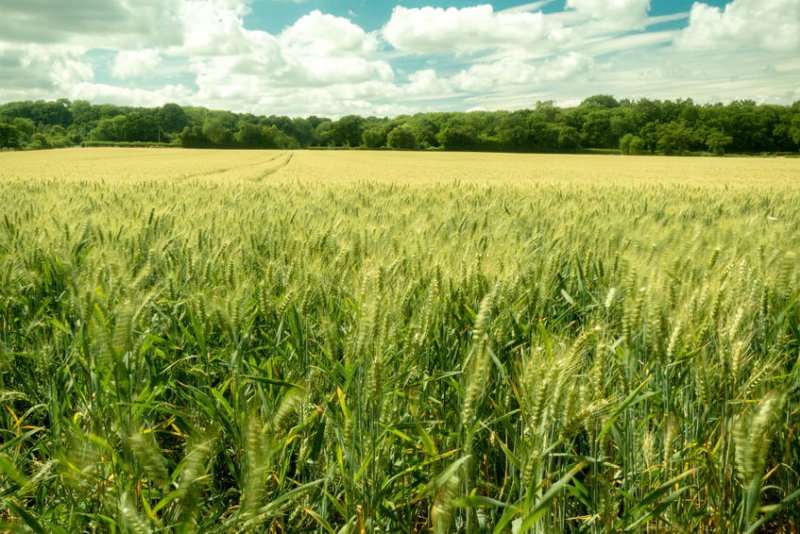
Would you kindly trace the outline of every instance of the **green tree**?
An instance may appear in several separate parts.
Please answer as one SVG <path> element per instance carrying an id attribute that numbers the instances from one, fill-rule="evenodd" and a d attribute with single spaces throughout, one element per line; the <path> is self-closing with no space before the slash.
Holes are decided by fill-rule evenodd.
<path id="1" fill-rule="evenodd" d="M 561 109 L 557 107 L 554 101 L 550 100 L 548 101 L 537 101 L 531 116 L 534 117 L 538 120 L 548 123 L 558 122 L 561 113 Z"/>
<path id="2" fill-rule="evenodd" d="M 68 144 L 73 145 L 81 144 L 84 138 L 80 128 L 76 124 L 72 124 L 67 130 L 66 138 L 67 137 Z"/>
<path id="3" fill-rule="evenodd" d="M 0 104 L 0 121 L 16 126 L 23 134 L 21 143 L 39 146 L 42 139 L 55 146 L 79 143 L 83 139 L 106 141 L 150 141 L 175 139 L 185 146 L 256 146 L 260 147 L 331 146 L 365 146 L 375 148 L 386 146 L 389 132 L 401 125 L 411 129 L 418 148 L 445 146 L 448 150 L 567 151 L 581 146 L 610 148 L 617 147 L 628 153 L 635 153 L 632 147 L 641 143 L 645 151 L 671 153 L 706 150 L 717 153 L 794 151 L 800 147 L 800 101 L 791 106 L 763 105 L 748 101 L 698 106 L 691 99 L 618 101 L 609 95 L 593 95 L 577 107 L 560 109 L 551 102 L 536 102 L 534 109 L 511 112 L 423 113 L 393 119 L 348 115 L 336 121 L 318 117 L 292 118 L 280 115 L 260 116 L 169 104 L 156 108 L 137 108 L 107 104 L 94 105 L 85 100 L 29 101 Z M 411 146 L 409 142 L 396 139 L 395 145 Z M 45 135 L 33 143 L 32 136 L 37 132 Z M 246 127 L 240 132 L 242 123 L 254 125 Z M 54 130 L 55 125 L 67 131 Z"/>
<path id="4" fill-rule="evenodd" d="M 617 143 L 611 125 L 611 119 L 612 115 L 610 111 L 606 109 L 597 109 L 589 112 L 585 117 L 582 129 L 582 144 L 587 147 L 602 148 L 613 148 Z"/>
<path id="5" fill-rule="evenodd" d="M 629 146 L 629 153 L 632 155 L 638 155 L 646 153 L 647 151 L 645 144 L 642 138 L 638 136 L 634 136 L 631 140 Z"/>
<path id="6" fill-rule="evenodd" d="M 440 132 L 440 141 L 443 147 L 447 150 L 460 150 L 465 151 L 476 150 L 478 143 L 478 136 L 474 128 L 467 126 L 453 125 L 447 127 Z"/>
<path id="7" fill-rule="evenodd" d="M 568 126 L 538 121 L 532 121 L 530 129 L 530 141 L 532 149 L 544 151 L 555 151 L 561 148 L 577 148 L 580 144 L 580 140 L 577 131 L 573 128 Z M 560 138 L 563 129 L 567 129 L 568 136 L 574 131 L 577 137 L 573 147 L 571 141 L 566 144 L 571 146 L 561 146 Z"/>
<path id="8" fill-rule="evenodd" d="M 23 134 L 13 125 L 6 123 L 0 123 L 0 148 L 8 148 L 17 149 L 21 147 L 22 137 Z"/>
<path id="9" fill-rule="evenodd" d="M 245 148 L 264 148 L 267 142 L 264 132 L 264 127 L 251 123 L 242 123 L 234 137 L 236 143 Z"/>
<path id="10" fill-rule="evenodd" d="M 387 135 L 387 142 L 388 146 L 394 149 L 412 150 L 418 147 L 416 138 L 412 129 L 406 125 L 401 125 L 396 127 Z"/>
<path id="11" fill-rule="evenodd" d="M 582 107 L 608 109 L 619 107 L 619 103 L 612 95 L 594 95 L 585 99 L 579 106 Z"/>
<path id="12" fill-rule="evenodd" d="M 95 125 L 97 120 L 99 120 L 99 109 L 88 101 L 84 100 L 76 100 L 71 103 L 70 110 L 73 117 L 74 124 L 87 127 Z"/>
<path id="13" fill-rule="evenodd" d="M 300 146 L 304 147 L 313 145 L 318 143 L 319 141 L 315 131 L 314 126 L 310 118 L 293 118 L 292 121 L 291 135 L 296 139 Z"/>
<path id="14" fill-rule="evenodd" d="M 657 130 L 658 134 L 657 149 L 667 155 L 685 153 L 690 147 L 694 139 L 695 135 L 691 128 L 687 127 L 685 123 L 673 121 L 669 123 L 660 125 Z"/>
<path id="15" fill-rule="evenodd" d="M 792 109 L 793 113 L 792 117 L 790 121 L 789 133 L 795 145 L 800 145 L 800 101 L 793 103 Z"/>
<path id="16" fill-rule="evenodd" d="M 96 127 L 90 131 L 89 137 L 93 140 L 98 141 L 116 142 L 124 140 L 123 125 L 125 121 L 125 115 L 122 115 L 111 118 L 99 120 Z"/>
<path id="17" fill-rule="evenodd" d="M 732 137 L 727 135 L 719 129 L 713 128 L 708 133 L 705 139 L 705 143 L 709 150 L 710 150 L 717 155 L 724 155 L 726 147 L 732 143 L 733 139 Z"/>
<path id="18" fill-rule="evenodd" d="M 377 126 L 373 126 L 364 130 L 362 134 L 362 142 L 365 147 L 374 149 L 383 147 L 386 143 L 387 138 L 384 128 Z"/>
<path id="19" fill-rule="evenodd" d="M 202 127 L 202 132 L 205 138 L 213 144 L 219 146 L 224 146 L 228 144 L 231 138 L 231 133 L 227 128 L 221 118 L 213 117 L 205 120 Z"/>
<path id="20" fill-rule="evenodd" d="M 44 102 L 40 101 L 36 103 L 35 116 L 33 118 L 35 122 L 45 125 L 59 125 L 63 127 L 67 127 L 72 123 L 73 118 L 69 108 L 70 104 L 69 100 L 65 99 L 60 99 L 54 102 Z"/>
<path id="21" fill-rule="evenodd" d="M 151 142 L 159 140 L 159 135 L 158 126 L 151 114 L 140 111 L 137 111 L 125 116 L 121 126 L 123 139 L 129 142 Z"/>
<path id="22" fill-rule="evenodd" d="M 16 117 L 10 123 L 21 132 L 22 136 L 23 143 L 29 141 L 32 136 L 36 130 L 34 122 L 30 119 L 21 117 Z"/>
<path id="23" fill-rule="evenodd" d="M 333 121 L 329 120 L 325 120 L 320 122 L 319 122 L 315 128 L 315 136 L 321 146 L 336 146 L 337 142 L 337 131 Z"/>
<path id="24" fill-rule="evenodd" d="M 620 140 L 619 146 L 621 153 L 626 155 L 630 154 L 630 145 L 634 138 L 633 134 L 628 133 L 623 136 Z"/>
<path id="25" fill-rule="evenodd" d="M 654 120 L 645 124 L 639 131 L 639 137 L 641 137 L 646 151 L 651 153 L 655 153 L 659 139 L 659 129 L 662 125 Z"/>
<path id="26" fill-rule="evenodd" d="M 437 138 L 437 134 L 439 128 L 435 121 L 430 118 L 429 114 L 418 114 L 409 119 L 406 123 L 414 133 L 418 146 L 423 149 L 440 146 Z"/>
<path id="27" fill-rule="evenodd" d="M 631 107 L 622 107 L 614 110 L 610 120 L 610 125 L 613 137 L 621 139 L 626 134 L 636 134 L 638 129 L 635 122 L 634 109 Z"/>
<path id="28" fill-rule="evenodd" d="M 640 99 L 634 106 L 632 115 L 635 123 L 640 130 L 649 123 L 656 124 L 660 123 L 663 119 L 663 115 L 660 101 L 656 101 L 645 99 Z M 645 142 L 649 142 L 644 136 Z M 655 140 L 653 144 L 655 146 Z"/>
<path id="29" fill-rule="evenodd" d="M 338 146 L 346 146 L 355 147 L 359 146 L 362 140 L 362 127 L 364 119 L 355 115 L 347 115 L 338 120 L 334 125 L 334 143 Z"/>
<path id="30" fill-rule="evenodd" d="M 516 151 L 521 151 L 530 150 L 532 138 L 530 129 L 528 123 L 526 113 L 522 112 L 513 112 L 501 118 L 498 125 L 498 141 L 503 150 Z"/>
<path id="31" fill-rule="evenodd" d="M 53 125 L 47 129 L 46 133 L 48 140 L 48 144 L 52 147 L 59 148 L 69 146 L 73 144 L 69 139 L 67 135 L 67 131 L 62 125 Z"/>
<path id="32" fill-rule="evenodd" d="M 204 135 L 202 127 L 194 125 L 185 127 L 183 131 L 179 134 L 178 138 L 180 141 L 181 146 L 188 148 L 197 148 L 210 146 L 211 144 L 207 137 Z"/>
<path id="33" fill-rule="evenodd" d="M 164 132 L 171 133 L 181 132 L 189 123 L 189 119 L 185 111 L 180 105 L 172 103 L 167 103 L 157 110 L 156 114 L 156 118 L 158 125 Z"/>
<path id="34" fill-rule="evenodd" d="M 571 150 L 581 148 L 581 137 L 578 131 L 574 127 L 562 125 L 559 130 L 558 137 L 558 148 L 564 150 Z"/>
<path id="35" fill-rule="evenodd" d="M 245 122 L 240 124 L 239 128 L 234 137 L 234 141 L 240 146 L 244 148 L 260 148 L 264 149 L 281 148 L 297 148 L 299 145 L 296 140 L 286 134 L 275 125 L 263 126 L 256 124 Z"/>
<path id="36" fill-rule="evenodd" d="M 31 148 L 37 149 L 41 149 L 52 148 L 50 141 L 46 135 L 42 133 L 35 133 L 31 139 Z"/>

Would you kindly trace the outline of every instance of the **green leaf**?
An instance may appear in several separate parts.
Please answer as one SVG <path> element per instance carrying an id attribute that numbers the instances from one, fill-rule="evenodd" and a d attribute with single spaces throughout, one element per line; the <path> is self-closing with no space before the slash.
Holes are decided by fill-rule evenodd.
<path id="1" fill-rule="evenodd" d="M 5 502 L 11 512 L 18 517 L 33 531 L 38 534 L 47 534 L 48 530 L 44 528 L 38 520 L 29 512 L 14 502 L 7 499 Z"/>
<path id="2" fill-rule="evenodd" d="M 456 507 L 465 508 L 492 508 L 505 507 L 510 506 L 506 503 L 486 496 L 474 495 L 454 499 L 453 503 Z"/>
<path id="3" fill-rule="evenodd" d="M 523 521 L 521 530 L 524 532 L 531 528 L 545 513 L 551 501 L 555 498 L 557 494 L 561 492 L 573 478 L 578 473 L 586 467 L 587 462 L 581 462 L 572 468 L 567 474 L 563 476 L 555 483 L 551 487 L 541 498 L 537 500 L 536 505 L 528 512 Z"/>

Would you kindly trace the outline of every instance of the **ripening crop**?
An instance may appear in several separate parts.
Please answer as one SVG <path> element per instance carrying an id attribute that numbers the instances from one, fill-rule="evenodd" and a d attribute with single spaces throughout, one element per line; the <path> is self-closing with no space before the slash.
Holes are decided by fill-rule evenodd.
<path id="1" fill-rule="evenodd" d="M 800 160 L 371 152 L 196 151 L 163 149 L 73 149 L 43 152 L 0 153 L 0 530 L 44 532 L 604 532 L 796 532 L 800 518 Z"/>

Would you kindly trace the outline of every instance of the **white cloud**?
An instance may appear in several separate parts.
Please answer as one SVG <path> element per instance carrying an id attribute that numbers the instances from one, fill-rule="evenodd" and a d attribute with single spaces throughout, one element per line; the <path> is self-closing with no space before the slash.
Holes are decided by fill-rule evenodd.
<path id="1" fill-rule="evenodd" d="M 0 19 L 0 39 L 9 42 L 30 43 L 66 43 L 86 48 L 97 47 L 107 48 L 116 46 L 129 48 L 163 46 L 174 44 L 180 40 L 179 24 L 176 7 L 183 0 L 88 0 L 71 0 L 67 2 L 49 2 L 37 0 L 3 2 L 3 15 Z"/>
<path id="2" fill-rule="evenodd" d="M 397 49 L 418 54 L 443 53 L 457 54 L 495 48 L 529 46 L 551 46 L 565 40 L 569 33 L 559 24 L 549 22 L 541 12 L 495 12 L 492 5 L 486 4 L 473 7 L 444 9 L 437 7 L 407 8 L 400 6 L 395 7 L 389 21 L 383 29 L 383 37 Z"/>
<path id="3" fill-rule="evenodd" d="M 461 90 L 473 93 L 485 93 L 495 91 L 515 92 L 525 88 L 530 90 L 541 84 L 569 80 L 588 71 L 592 62 L 590 57 L 574 52 L 570 53 L 544 61 L 534 63 L 526 62 L 511 58 L 506 58 L 495 62 L 474 64 L 467 69 L 461 71 L 452 77 L 452 82 L 455 87 Z"/>
<path id="4" fill-rule="evenodd" d="M 368 109 L 368 103 L 372 102 L 373 110 L 383 108 L 377 101 L 394 89 L 394 72 L 388 61 L 374 57 L 377 46 L 377 39 L 347 19 L 324 14 L 316 11 L 300 19 L 277 36 L 260 31 L 246 29 L 241 18 L 231 32 L 248 45 L 243 50 L 212 56 L 195 56 L 191 65 L 199 89 L 193 101 L 212 107 L 268 113 L 305 114 L 313 113 L 346 114 L 349 105 L 358 110 Z"/>
<path id="5" fill-rule="evenodd" d="M 643 50 L 669 44 L 675 39 L 677 31 L 671 30 L 665 31 L 655 31 L 629 34 L 610 38 L 603 36 L 593 39 L 588 39 L 585 44 L 587 49 L 595 55 L 609 54 L 634 50 Z"/>
<path id="6" fill-rule="evenodd" d="M 248 12 L 247 4 L 243 2 L 224 0 L 185 0 L 180 3 L 178 11 L 183 33 L 180 45 L 173 51 L 194 56 L 217 56 L 248 52 L 252 44 L 251 40 L 252 34 L 261 32 L 250 32 L 243 27 L 243 18 Z"/>
<path id="7" fill-rule="evenodd" d="M 394 71 L 387 61 L 371 59 L 379 46 L 375 35 L 366 33 L 363 29 L 348 19 L 327 14 L 314 10 L 283 31 L 277 38 L 283 56 L 287 63 L 288 69 L 283 78 L 301 84 L 319 85 L 350 82 L 355 83 L 374 79 L 383 80 L 393 80 Z"/>
<path id="8" fill-rule="evenodd" d="M 494 90 L 497 86 L 528 85 L 535 83 L 537 78 L 538 70 L 535 66 L 515 59 L 508 58 L 496 62 L 475 64 L 453 76 L 452 81 L 454 86 L 462 90 L 470 92 L 486 92 Z"/>
<path id="9" fill-rule="evenodd" d="M 72 0 L 60 3 L 41 0 L 16 0 L 4 7 L 0 25 L 0 101 L 65 97 L 134 105 L 155 105 L 168 101 L 239 111 L 301 115 L 388 114 L 465 108 L 512 109 L 531 106 L 536 100 L 579 101 L 591 94 L 610 93 L 619 97 L 690 98 L 701 101 L 737 98 L 790 101 L 800 95 L 800 0 L 732 0 L 724 10 L 697 2 L 690 13 L 648 17 L 650 0 L 566 0 L 564 10 L 545 14 L 536 11 L 555 0 L 532 1 L 501 12 L 489 4 L 464 8 L 396 7 L 380 32 L 369 32 L 349 18 L 311 10 L 276 35 L 247 25 L 250 9 L 265 9 L 265 3 L 252 0 Z M 686 30 L 633 31 L 688 18 Z M 271 0 L 270 9 L 302 0 Z M 727 50 L 736 49 L 735 62 Z"/>
<path id="10" fill-rule="evenodd" d="M 749 49 L 756 48 L 771 52 L 785 53 L 800 52 L 800 3 L 796 0 L 733 0 L 722 10 L 697 1 L 693 6 L 690 15 L 689 24 L 676 41 L 679 48 L 695 50 Z"/>
<path id="11" fill-rule="evenodd" d="M 539 0 L 534 2 L 519 5 L 504 9 L 503 12 L 509 13 L 520 12 L 533 11 L 537 11 L 549 4 L 550 4 L 555 0 Z"/>
<path id="12" fill-rule="evenodd" d="M 602 26 L 608 29 L 640 29 L 644 27 L 650 7 L 650 0 L 567 0 L 566 6 L 573 9 L 582 14 L 601 22 Z"/>
<path id="13" fill-rule="evenodd" d="M 322 13 L 317 9 L 295 21 L 293 25 L 285 29 L 278 37 L 281 44 L 288 49 L 299 54 L 310 54 L 327 56 L 339 53 L 368 53 L 377 50 L 377 38 L 373 35 L 368 35 L 362 28 L 345 18 Z"/>
<path id="14" fill-rule="evenodd" d="M 408 76 L 408 83 L 398 88 L 399 96 L 409 96 L 413 97 L 420 96 L 429 98 L 433 95 L 440 97 L 452 94 L 453 90 L 452 84 L 447 80 L 439 77 L 434 69 L 424 69 L 414 72 Z"/>
<path id="15" fill-rule="evenodd" d="M 169 102 L 190 102 L 193 97 L 191 90 L 183 85 L 168 85 L 150 90 L 135 88 L 127 88 L 104 84 L 83 82 L 67 87 L 62 95 L 72 99 L 84 99 L 94 102 L 101 102 L 148 107 L 159 106 Z"/>
<path id="16" fill-rule="evenodd" d="M 389 64 L 383 61 L 373 62 L 356 56 L 338 58 L 334 57 L 311 57 L 301 60 L 302 73 L 307 84 L 322 85 L 340 83 L 350 83 L 363 82 L 376 79 L 392 80 L 393 72 Z"/>
<path id="17" fill-rule="evenodd" d="M 142 50 L 122 50 L 117 52 L 112 68 L 112 75 L 117 78 L 149 77 L 154 69 L 160 64 L 161 58 L 158 50 L 152 49 L 146 49 Z"/>
<path id="18" fill-rule="evenodd" d="M 25 99 L 47 96 L 65 87 L 94 79 L 94 70 L 92 65 L 82 59 L 83 50 L 69 45 L 49 45 L 33 44 L 27 45 L 0 43 L 0 94 L 9 92 Z"/>
<path id="19" fill-rule="evenodd" d="M 191 65 L 199 90 L 197 96 L 199 100 L 216 106 L 233 107 L 230 101 L 240 108 L 253 109 L 265 98 L 280 98 L 284 94 L 296 94 L 299 89 L 338 86 L 336 92 L 343 98 L 349 98 L 347 91 L 352 92 L 371 82 L 392 82 L 395 73 L 387 61 L 373 57 L 378 47 L 377 38 L 347 19 L 314 11 L 301 18 L 276 37 L 262 31 L 245 29 L 241 12 L 222 9 L 220 14 L 226 29 L 207 42 L 196 42 L 189 49 L 203 52 L 194 56 Z M 229 46 L 213 55 L 209 53 L 217 40 L 226 40 Z"/>
<path id="20" fill-rule="evenodd" d="M 554 58 L 546 62 L 543 68 L 544 71 L 543 80 L 551 82 L 554 81 L 566 81 L 586 72 L 590 69 L 593 63 L 592 58 L 584 54 L 576 52 L 570 52 L 568 54 Z"/>

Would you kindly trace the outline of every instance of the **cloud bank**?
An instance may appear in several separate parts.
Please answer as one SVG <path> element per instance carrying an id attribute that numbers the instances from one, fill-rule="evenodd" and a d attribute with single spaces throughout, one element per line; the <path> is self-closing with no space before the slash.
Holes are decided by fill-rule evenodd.
<path id="1" fill-rule="evenodd" d="M 0 22 L 0 101 L 64 97 L 136 105 L 159 105 L 167 101 L 257 113 L 341 115 L 349 113 L 392 115 L 417 111 L 532 107 L 537 100 L 576 101 L 592 94 L 610 93 L 619 97 L 692 98 L 700 102 L 743 98 L 789 103 L 800 95 L 800 3 L 795 0 L 732 0 L 723 9 L 696 1 L 689 13 L 657 18 L 650 16 L 651 0 L 566 0 L 561 11 L 539 11 L 552 2 L 535 2 L 500 11 L 489 3 L 460 8 L 433 5 L 411 8 L 396 6 L 380 28 L 368 31 L 350 18 L 311 9 L 277 34 L 247 25 L 248 15 L 259 6 L 246 0 L 81 0 L 57 3 L 40 0 L 11 0 Z M 681 22 L 668 29 L 658 26 L 669 21 Z"/>

